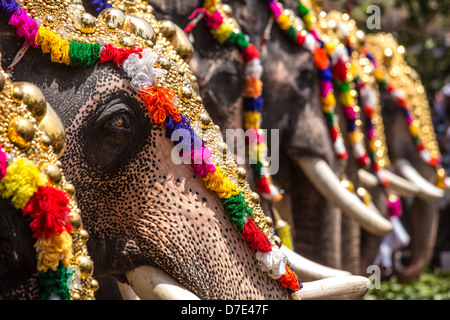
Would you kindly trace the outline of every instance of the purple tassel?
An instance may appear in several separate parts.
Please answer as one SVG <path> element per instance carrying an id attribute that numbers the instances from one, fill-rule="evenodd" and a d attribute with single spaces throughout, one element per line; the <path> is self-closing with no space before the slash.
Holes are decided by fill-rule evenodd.
<path id="1" fill-rule="evenodd" d="M 15 11 L 19 8 L 19 4 L 16 1 L 12 0 L 0 0 L 0 11 L 2 15 L 6 16 L 8 20 L 9 20 Z"/>
<path id="2" fill-rule="evenodd" d="M 171 138 L 174 131 L 180 129 L 188 130 L 191 139 L 184 139 L 181 136 L 179 141 L 174 141 L 174 146 L 182 143 L 182 147 L 180 151 L 180 157 L 183 157 L 183 150 L 191 150 L 191 166 L 195 174 L 204 178 L 211 172 L 212 173 L 216 171 L 215 166 L 211 162 L 212 155 L 209 149 L 204 145 L 204 141 L 199 137 L 191 127 L 189 119 L 182 115 L 181 116 L 182 120 L 178 122 L 173 120 L 173 117 L 170 115 L 165 118 L 166 137 Z"/>
<path id="3" fill-rule="evenodd" d="M 112 7 L 112 5 L 107 3 L 107 0 L 92 0 L 91 3 L 92 7 L 95 11 L 95 15 L 97 15 L 103 11 L 104 9 Z"/>

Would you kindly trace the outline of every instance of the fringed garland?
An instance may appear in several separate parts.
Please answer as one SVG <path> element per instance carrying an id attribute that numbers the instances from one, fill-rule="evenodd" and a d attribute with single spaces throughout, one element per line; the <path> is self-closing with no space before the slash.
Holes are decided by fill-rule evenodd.
<path id="1" fill-rule="evenodd" d="M 36 241 L 34 245 L 36 249 L 39 290 L 39 298 L 43 300 L 52 299 L 70 300 L 70 291 L 67 285 L 71 272 L 67 269 L 70 265 L 70 261 L 73 257 L 72 252 L 72 244 L 70 216 L 69 197 L 65 192 L 48 185 L 48 179 L 29 159 L 15 159 L 8 165 L 6 153 L 1 147 L 0 154 L 0 197 L 10 200 L 16 208 L 22 210 L 23 215 L 28 217 L 30 228 Z"/>
<path id="2" fill-rule="evenodd" d="M 364 146 L 364 136 L 361 132 L 357 124 L 359 117 L 359 112 L 356 108 L 356 103 L 351 90 L 349 76 L 353 70 L 350 58 L 350 52 L 340 46 L 336 47 L 331 43 L 324 43 L 318 36 L 313 27 L 312 16 L 308 8 L 298 0 L 298 11 L 306 26 L 306 30 L 313 35 L 318 43 L 326 49 L 325 51 L 331 56 L 331 69 L 333 76 L 333 82 L 339 94 L 339 100 L 346 116 L 347 124 L 347 129 L 349 141 L 352 146 L 353 153 L 359 167 L 365 169 L 369 167 L 371 162 Z M 344 26 L 339 24 L 338 26 L 344 34 L 348 39 L 348 33 Z"/>
<path id="3" fill-rule="evenodd" d="M 207 25 L 218 42 L 228 46 L 235 46 L 240 52 L 245 64 L 245 82 L 242 95 L 244 102 L 244 128 L 247 132 L 251 131 L 250 138 L 247 143 L 250 160 L 257 162 L 252 167 L 258 192 L 267 200 L 274 202 L 281 200 L 282 196 L 279 190 L 271 181 L 270 175 L 265 172 L 266 161 L 264 156 L 267 149 L 267 144 L 265 138 L 260 134 L 263 102 L 262 94 L 263 84 L 261 80 L 263 69 L 260 62 L 260 55 L 259 51 L 254 44 L 250 43 L 248 35 L 242 32 L 235 32 L 230 24 L 226 22 L 225 18 L 216 6 L 213 0 L 209 7 L 200 8 L 196 9 L 188 19 L 192 21 L 199 12 L 203 14 Z M 193 24 L 184 30 L 187 31 L 192 30 Z"/>
<path id="4" fill-rule="evenodd" d="M 128 49 L 104 45 L 98 51 L 95 45 L 81 46 L 75 41 L 69 41 L 61 38 L 50 30 L 36 23 L 32 30 L 36 30 L 35 43 L 40 46 L 43 53 L 50 53 L 52 61 L 72 65 L 88 66 L 99 60 L 103 62 L 111 61 L 118 66 L 122 67 L 131 79 L 131 83 L 141 96 L 150 115 L 155 122 L 160 124 L 169 131 L 174 129 L 183 127 L 189 130 L 196 141 L 201 141 L 202 162 L 198 164 L 192 163 L 193 169 L 203 180 L 206 188 L 216 193 L 234 224 L 244 237 L 250 248 L 257 251 L 256 256 L 259 266 L 269 274 L 272 278 L 277 280 L 292 293 L 301 289 L 303 285 L 287 264 L 284 256 L 278 248 L 271 245 L 267 237 L 261 230 L 253 228 L 251 217 L 252 210 L 245 202 L 240 190 L 232 181 L 228 179 L 224 171 L 216 167 L 210 162 L 208 157 L 211 153 L 204 144 L 203 140 L 196 135 L 187 118 L 180 114 L 176 106 L 176 94 L 165 88 L 156 86 L 156 78 L 165 76 L 162 70 L 153 68 L 155 54 L 149 49 L 142 49 L 135 47 Z M 42 257 L 40 279 L 42 285 L 53 285 L 55 289 L 44 290 L 42 297 L 49 298 L 52 293 L 63 299 L 71 297 L 66 289 L 57 287 L 68 282 L 61 277 L 68 272 L 62 272 L 57 268 L 53 270 L 54 264 L 49 264 L 52 258 L 66 256 L 71 253 L 65 251 L 64 241 L 59 241 L 60 246 L 45 247 L 46 242 L 39 241 L 36 246 L 44 244 L 43 248 L 51 251 L 47 254 L 37 255 Z M 9 17 L 18 10 L 22 10 L 14 0 L 0 0 L 0 12 Z M 35 189 L 44 184 L 35 178 Z M 0 191 L 4 182 L 8 181 L 7 173 L 0 186 Z M 224 41 L 230 37 L 230 30 L 227 37 L 222 37 Z M 77 46 L 76 50 L 69 50 L 73 45 Z M 141 70 L 140 65 L 145 65 L 145 70 Z M 20 205 L 24 205 L 24 201 L 19 201 Z M 193 152 L 193 157 L 200 156 Z M 22 169 L 19 175 L 25 174 Z M 59 236 L 64 235 L 64 230 Z M 6 190 L 12 190 L 9 186 Z"/>
<path id="5" fill-rule="evenodd" d="M 283 11 L 281 6 L 277 0 L 266 0 L 275 20 L 283 31 L 295 41 L 299 45 L 309 51 L 313 55 L 315 64 L 319 72 L 321 101 L 322 105 L 322 110 L 326 119 L 333 145 L 335 153 L 339 159 L 346 160 L 348 156 L 339 127 L 339 124 L 335 113 L 336 101 L 332 83 L 333 75 L 330 60 L 323 47 L 323 43 L 317 37 L 313 29 L 308 32 L 298 32 L 294 26 L 290 23 L 290 19 Z"/>

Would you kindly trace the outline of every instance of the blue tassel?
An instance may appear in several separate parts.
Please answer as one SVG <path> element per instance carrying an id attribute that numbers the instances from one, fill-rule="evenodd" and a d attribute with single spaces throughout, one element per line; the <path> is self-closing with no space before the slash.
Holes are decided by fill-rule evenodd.
<path id="1" fill-rule="evenodd" d="M 14 12 L 19 8 L 19 4 L 16 1 L 12 0 L 0 0 L 0 11 L 2 14 L 3 15 L 7 17 L 8 21 L 9 21 Z"/>

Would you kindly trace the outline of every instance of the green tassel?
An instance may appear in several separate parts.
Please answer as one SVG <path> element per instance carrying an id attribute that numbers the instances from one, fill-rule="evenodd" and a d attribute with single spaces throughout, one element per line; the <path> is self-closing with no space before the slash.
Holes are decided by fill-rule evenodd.
<path id="1" fill-rule="evenodd" d="M 299 14 L 303 17 L 309 13 L 309 9 L 302 4 L 301 1 L 298 1 L 298 4 Z"/>
<path id="2" fill-rule="evenodd" d="M 237 48 L 242 51 L 246 49 L 249 45 L 249 43 L 245 34 L 241 32 L 240 33 L 236 33 L 232 32 L 226 43 L 228 45 L 236 45 Z"/>
<path id="3" fill-rule="evenodd" d="M 262 162 L 258 161 L 256 164 L 252 165 L 255 177 L 256 178 L 262 178 L 262 170 L 263 166 Z"/>
<path id="4" fill-rule="evenodd" d="M 50 269 L 46 272 L 39 272 L 38 276 L 39 296 L 39 300 L 48 300 L 51 296 L 52 292 L 56 297 L 57 296 L 62 300 L 70 300 L 70 291 L 68 287 L 68 280 L 72 275 L 72 273 L 67 271 L 67 269 L 60 263 L 55 271 Z"/>
<path id="5" fill-rule="evenodd" d="M 221 199 L 225 210 L 226 214 L 229 215 L 232 221 L 237 228 L 239 232 L 242 232 L 244 228 L 244 219 L 245 215 L 252 216 L 253 212 L 251 208 L 247 206 L 241 193 L 240 193 L 235 196 L 232 196 L 228 199 Z"/>
<path id="6" fill-rule="evenodd" d="M 296 27 L 290 26 L 291 27 L 287 30 L 286 31 L 289 36 L 295 39 L 297 36 L 297 32 L 295 28 Z"/>
<path id="7" fill-rule="evenodd" d="M 100 54 L 101 49 L 101 45 L 97 43 L 91 44 L 84 43 L 73 41 L 71 41 L 69 49 L 70 65 L 75 67 L 77 66 L 88 67 L 94 65 L 98 61 Z"/>

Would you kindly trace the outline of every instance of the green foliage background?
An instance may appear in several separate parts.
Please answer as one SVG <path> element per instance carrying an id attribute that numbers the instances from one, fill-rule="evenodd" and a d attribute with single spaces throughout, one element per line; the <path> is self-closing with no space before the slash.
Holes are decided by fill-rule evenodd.
<path id="1" fill-rule="evenodd" d="M 387 281 L 382 281 L 381 284 L 380 289 L 370 289 L 364 298 L 366 300 L 450 300 L 450 272 L 437 269 L 427 271 L 422 274 L 419 279 L 407 284 L 400 284 L 394 276 Z"/>

